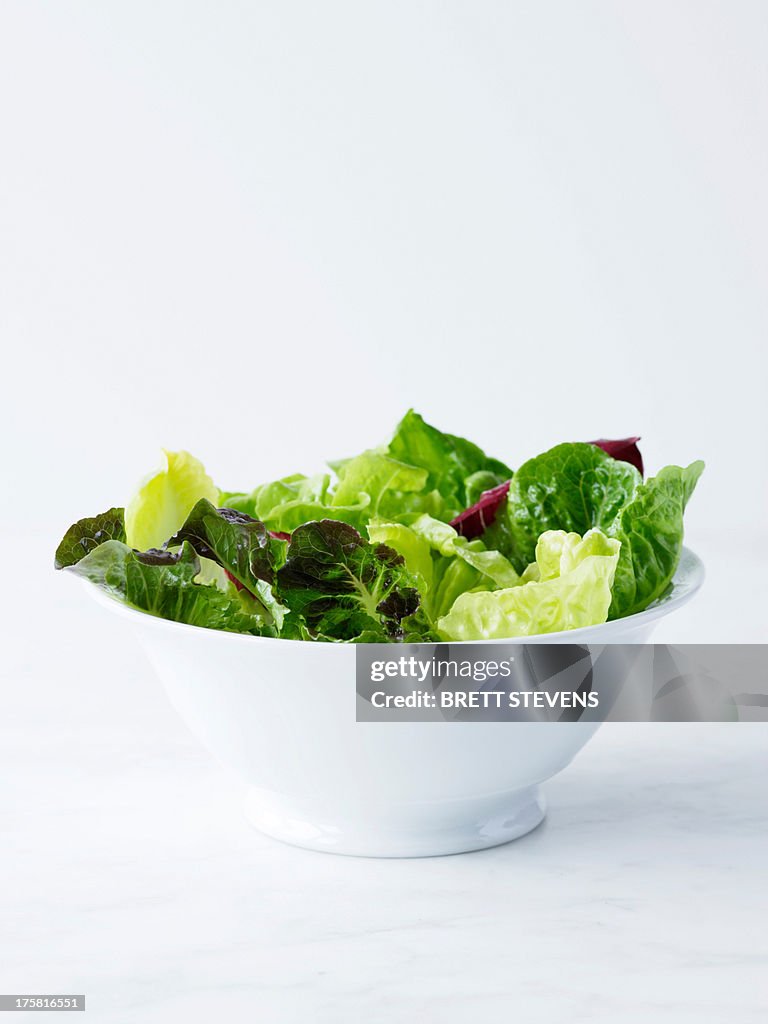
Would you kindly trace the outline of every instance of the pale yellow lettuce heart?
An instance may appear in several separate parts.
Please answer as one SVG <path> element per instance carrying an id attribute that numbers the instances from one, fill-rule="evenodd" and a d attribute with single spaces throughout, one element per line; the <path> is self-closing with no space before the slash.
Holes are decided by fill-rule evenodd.
<path id="1" fill-rule="evenodd" d="M 146 478 L 128 503 L 125 510 L 125 525 L 127 544 L 136 549 L 143 550 L 160 547 L 180 529 L 193 507 L 203 497 L 218 506 L 219 492 L 200 461 L 186 451 L 173 452 L 163 449 L 164 462 L 161 468 Z"/>
<path id="2" fill-rule="evenodd" d="M 536 560 L 524 573 L 520 585 L 493 591 L 464 593 L 458 597 L 447 614 L 438 621 L 437 630 L 441 638 L 452 641 L 498 639 L 545 634 L 600 624 L 606 621 L 611 602 L 611 591 L 621 544 L 594 528 L 581 538 L 578 534 L 547 530 L 537 541 Z"/>

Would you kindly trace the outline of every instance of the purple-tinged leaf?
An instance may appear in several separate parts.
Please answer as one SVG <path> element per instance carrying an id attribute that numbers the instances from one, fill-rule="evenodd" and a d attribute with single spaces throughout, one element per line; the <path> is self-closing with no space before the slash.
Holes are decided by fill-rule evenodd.
<path id="1" fill-rule="evenodd" d="M 643 476 L 644 472 L 642 456 L 637 445 L 641 437 L 630 437 L 625 439 L 613 440 L 601 439 L 590 442 L 601 449 L 616 460 L 626 462 L 634 466 Z"/>
<path id="2" fill-rule="evenodd" d="M 484 531 L 494 522 L 499 509 L 506 499 L 511 481 L 507 481 L 491 489 L 482 493 L 478 501 L 455 517 L 450 524 L 460 535 L 470 540 L 481 536 Z"/>

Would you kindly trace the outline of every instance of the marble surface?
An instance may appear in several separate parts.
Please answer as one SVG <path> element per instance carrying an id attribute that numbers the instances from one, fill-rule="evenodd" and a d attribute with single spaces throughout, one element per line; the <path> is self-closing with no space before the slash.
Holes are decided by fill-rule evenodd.
<path id="1" fill-rule="evenodd" d="M 89 1019 L 107 1024 L 283 1022 L 522 1021 L 675 1022 L 763 1024 L 768 1017 L 768 725 L 614 725 L 604 727 L 569 768 L 545 787 L 550 809 L 544 826 L 513 844 L 481 853 L 415 862 L 363 860 L 311 853 L 275 843 L 250 829 L 241 814 L 241 785 L 200 748 L 171 710 L 142 655 L 114 618 L 99 614 L 77 585 L 61 579 L 41 589 L 33 572 L 23 599 L 36 601 L 45 632 L 21 625 L 8 640 L 0 726 L 0 992 L 86 992 Z M 679 629 L 706 635 L 706 603 Z"/>

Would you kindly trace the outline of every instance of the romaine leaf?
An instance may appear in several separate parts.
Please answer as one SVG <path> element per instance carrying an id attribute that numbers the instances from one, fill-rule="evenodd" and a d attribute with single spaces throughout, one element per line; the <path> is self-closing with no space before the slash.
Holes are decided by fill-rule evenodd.
<path id="1" fill-rule="evenodd" d="M 164 464 L 161 469 L 146 478 L 126 507 L 125 514 L 125 527 L 127 543 L 132 547 L 141 550 L 160 547 L 180 529 L 193 507 L 201 498 L 205 498 L 214 504 L 218 504 L 219 492 L 200 461 L 185 451 L 174 452 L 163 450 Z"/>
<path id="2" fill-rule="evenodd" d="M 543 534 L 536 547 L 536 565 L 526 570 L 523 579 L 529 581 L 510 588 L 492 591 L 463 593 L 456 600 L 448 613 L 437 622 L 437 631 L 442 639 L 451 641 L 497 639 L 544 634 L 599 624 L 606 620 L 611 600 L 611 587 L 619 556 L 620 543 L 592 529 L 583 538 L 560 531 L 549 531 Z"/>
<path id="3" fill-rule="evenodd" d="M 451 521 L 451 525 L 463 536 L 471 539 L 482 536 L 485 531 L 495 523 L 505 504 L 510 485 L 507 481 L 479 494 L 474 498 L 469 498 L 473 503 Z M 601 439 L 590 443 L 599 448 L 615 459 L 626 462 L 635 467 L 642 476 L 643 470 L 642 456 L 637 446 L 638 437 L 631 437 L 620 440 L 611 440 Z M 505 550 L 506 546 L 501 538 L 494 537 L 488 540 L 488 546 Z M 470 481 L 476 484 L 486 475 L 477 473 Z"/>
<path id="4" fill-rule="evenodd" d="M 401 462 L 427 470 L 426 490 L 438 490 L 445 502 L 444 519 L 450 520 L 475 501 L 479 493 L 512 477 L 512 471 L 501 461 L 488 457 L 479 447 L 463 438 L 442 432 L 425 422 L 421 416 L 413 410 L 409 410 L 398 425 L 387 450 L 389 455 Z"/>
<path id="5" fill-rule="evenodd" d="M 617 460 L 591 444 L 562 444 L 525 463 L 513 479 L 509 492 L 507 524 L 511 549 L 510 556 L 518 568 L 531 557 L 537 535 L 552 528 L 581 533 L 594 527 L 621 541 L 622 546 L 610 615 L 615 618 L 641 611 L 660 596 L 670 584 L 679 560 L 683 538 L 683 510 L 703 469 L 703 463 L 694 463 L 686 469 L 674 466 L 667 467 L 644 484 L 639 471 L 627 462 Z"/>
<path id="6" fill-rule="evenodd" d="M 94 517 L 81 519 L 70 527 L 57 548 L 55 556 L 55 568 L 61 569 L 75 564 L 96 547 L 109 540 L 125 541 L 124 509 L 115 507 Z"/>
<path id="7" fill-rule="evenodd" d="M 354 640 L 364 633 L 377 636 L 381 641 L 399 638 L 402 632 L 401 621 L 416 611 L 420 599 L 414 579 L 406 569 L 402 556 L 385 545 L 368 543 L 350 525 L 337 521 L 324 520 L 300 525 L 292 534 L 285 563 L 277 572 L 276 592 L 280 600 L 293 612 L 303 618 L 313 635 L 338 640 Z"/>
<path id="8" fill-rule="evenodd" d="M 263 622 L 257 615 L 249 613 L 235 592 L 225 593 L 215 587 L 193 582 L 200 570 L 200 562 L 191 545 L 185 542 L 178 552 L 155 550 L 136 552 L 120 541 L 110 540 L 100 545 L 68 569 L 97 585 L 113 596 L 136 608 L 156 616 L 193 625 L 236 632 L 261 633 L 265 631 Z"/>
<path id="9" fill-rule="evenodd" d="M 642 610 L 663 594 L 671 582 L 680 559 L 683 539 L 683 513 L 704 467 L 704 462 L 697 461 L 684 468 L 669 465 L 639 487 L 630 502 L 621 510 L 606 531 L 621 542 L 621 553 L 615 579 L 610 617 L 619 618 Z"/>
<path id="10" fill-rule="evenodd" d="M 520 572 L 534 559 L 537 540 L 541 534 L 549 530 L 561 530 L 583 534 L 595 527 L 606 531 L 621 510 L 634 496 L 642 481 L 639 472 L 626 462 L 616 460 L 594 445 L 587 443 L 565 443 L 557 446 L 523 464 L 512 479 L 508 500 L 508 524 L 512 551 L 509 555 Z"/>

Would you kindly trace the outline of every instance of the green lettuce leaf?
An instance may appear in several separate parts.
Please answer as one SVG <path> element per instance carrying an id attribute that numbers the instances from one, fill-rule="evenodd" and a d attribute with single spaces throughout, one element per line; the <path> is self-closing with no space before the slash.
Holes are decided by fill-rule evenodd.
<path id="1" fill-rule="evenodd" d="M 431 623 L 435 626 L 441 617 L 449 612 L 458 597 L 463 593 L 473 591 L 488 591 L 496 589 L 491 579 L 483 575 L 462 558 L 452 558 L 438 557 L 435 566 L 435 580 L 432 591 L 425 603 L 425 608 L 428 612 Z M 482 547 L 482 542 L 472 540 L 471 544 Z"/>
<path id="2" fill-rule="evenodd" d="M 368 525 L 368 534 L 371 541 L 376 544 L 383 544 L 390 547 L 403 557 L 407 569 L 415 577 L 420 593 L 425 596 L 432 587 L 434 572 L 432 548 L 427 540 L 418 534 L 410 527 L 401 523 L 375 521 Z"/>
<path id="3" fill-rule="evenodd" d="M 408 523 L 424 513 L 447 522 L 484 491 L 511 476 L 511 471 L 503 463 L 488 457 L 474 444 L 456 436 L 442 433 L 426 423 L 417 413 L 410 411 L 399 424 L 389 445 L 330 463 L 337 477 L 334 483 L 328 475 L 309 477 L 298 474 L 259 486 L 252 492 L 223 492 L 220 503 L 260 520 L 273 532 L 290 533 L 303 523 L 328 519 L 345 522 L 361 531 L 374 518 Z"/>
<path id="4" fill-rule="evenodd" d="M 330 494 L 331 477 L 328 473 L 309 477 L 297 473 L 288 477 L 261 485 L 250 493 L 224 492 L 221 497 L 221 503 L 231 508 L 245 513 L 263 522 L 269 530 L 280 533 L 290 533 L 297 527 L 309 521 L 331 518 L 358 526 L 364 521 L 366 509 L 370 502 L 369 496 L 365 495 L 345 506 L 333 504 Z"/>
<path id="5" fill-rule="evenodd" d="M 72 525 L 56 550 L 56 568 L 74 568 L 134 606 L 180 620 L 266 635 L 347 641 L 435 639 L 438 626 L 469 635 L 529 635 L 598 621 L 613 584 L 608 614 L 611 619 L 639 612 L 665 593 L 678 565 L 683 541 L 683 513 L 704 465 L 670 466 L 643 483 L 636 445 L 629 463 L 612 442 L 562 444 L 525 463 L 516 474 L 464 438 L 441 432 L 411 409 L 398 425 L 389 444 L 331 464 L 333 472 L 310 477 L 297 474 L 263 484 L 252 491 L 220 493 L 200 462 L 187 452 L 164 452 L 164 465 L 143 483 L 124 511 L 118 507 Z"/>
<path id="6" fill-rule="evenodd" d="M 369 450 L 357 456 L 335 464 L 338 478 L 331 502 L 333 508 L 362 507 L 366 519 L 393 514 L 401 514 L 405 508 L 413 508 L 413 494 L 423 496 L 428 474 L 425 470 L 401 462 L 375 450 Z"/>
<path id="7" fill-rule="evenodd" d="M 180 530 L 168 541 L 167 546 L 179 545 L 188 540 L 198 555 L 214 560 L 231 574 L 243 586 L 253 592 L 259 582 L 274 583 L 275 567 L 283 562 L 286 543 L 272 537 L 264 524 L 246 514 L 227 508 L 216 509 L 207 499 L 201 499 L 193 508 Z"/>
<path id="8" fill-rule="evenodd" d="M 411 529 L 441 555 L 448 558 L 458 557 L 464 561 L 481 575 L 487 577 L 495 587 L 508 587 L 516 585 L 519 581 L 519 576 L 509 561 L 498 551 L 486 549 L 482 541 L 469 541 L 463 537 L 451 526 L 424 514 L 413 523 Z"/>
<path id="9" fill-rule="evenodd" d="M 529 567 L 522 578 L 528 581 L 502 590 L 463 593 L 456 600 L 448 613 L 437 622 L 437 631 L 442 639 L 451 641 L 497 639 L 544 634 L 599 624 L 606 620 L 611 601 L 611 588 L 619 556 L 620 542 L 592 529 L 583 538 L 560 531 L 546 531 L 537 542 L 535 567 Z"/>
<path id="10" fill-rule="evenodd" d="M 303 619 L 313 636 L 335 640 L 377 639 L 382 642 L 402 636 L 402 620 L 416 612 L 419 601 L 419 594 L 401 556 L 386 545 L 368 543 L 348 524 L 326 520 L 302 525 L 293 532 L 287 551 L 286 561 L 276 574 L 276 593 L 284 604 Z"/>
<path id="11" fill-rule="evenodd" d="M 621 542 L 621 553 L 614 583 L 610 619 L 619 618 L 641 611 L 662 595 L 669 586 L 679 563 L 683 540 L 683 513 L 704 467 L 704 462 L 697 461 L 684 468 L 669 465 L 639 487 L 630 502 L 622 508 L 606 531 Z"/>
<path id="12" fill-rule="evenodd" d="M 590 443 L 565 443 L 557 446 L 523 464 L 512 479 L 508 498 L 507 521 L 512 549 L 511 557 L 520 571 L 533 560 L 538 537 L 547 530 L 561 530 L 583 534 L 592 528 L 607 529 L 641 484 L 643 479 L 633 466 L 616 460 Z"/>
<path id="13" fill-rule="evenodd" d="M 261 634 L 265 632 L 265 625 L 258 615 L 250 613 L 234 590 L 224 593 L 215 586 L 202 585 L 194 582 L 200 570 L 199 558 L 189 543 L 185 542 L 178 552 L 153 550 L 137 552 L 118 540 L 109 540 L 96 547 L 68 570 L 98 586 L 114 597 L 135 608 L 162 618 L 208 628 L 247 633 Z"/>
<path id="14" fill-rule="evenodd" d="M 538 535 L 548 530 L 565 530 L 582 534 L 595 527 L 622 543 L 610 615 L 611 619 L 642 611 L 669 587 L 679 562 L 683 539 L 683 512 L 704 466 L 698 461 L 685 469 L 671 465 L 646 482 L 632 465 L 616 460 L 592 444 L 562 444 L 526 462 L 513 478 L 508 499 L 506 523 L 494 534 L 519 569 L 532 558 Z"/>
<path id="15" fill-rule="evenodd" d="M 250 596 L 257 606 L 252 610 L 261 614 L 266 621 L 282 625 L 286 611 L 274 597 L 271 588 L 275 578 L 275 568 L 285 560 L 286 542 L 272 537 L 263 523 L 241 512 L 225 508 L 217 509 L 206 499 L 201 499 L 194 507 L 181 529 L 167 543 L 167 548 L 188 541 L 201 558 L 212 560 L 224 569 Z"/>
<path id="16" fill-rule="evenodd" d="M 193 507 L 201 498 L 205 498 L 214 504 L 218 504 L 219 492 L 200 461 L 185 451 L 174 452 L 163 450 L 164 464 L 158 471 L 148 476 L 131 499 L 125 509 L 125 528 L 127 544 L 141 551 L 160 547 L 180 529 Z"/>
<path id="17" fill-rule="evenodd" d="M 439 492 L 445 502 L 440 518 L 450 520 L 475 501 L 482 492 L 510 479 L 512 472 L 503 462 L 489 457 L 476 445 L 460 437 L 442 432 L 430 425 L 414 410 L 409 410 L 398 425 L 387 449 L 388 454 L 396 460 L 427 471 L 426 490 Z"/>
<path id="18" fill-rule="evenodd" d="M 512 470 L 505 470 L 509 474 L 505 479 L 499 480 L 505 474 L 491 472 L 486 469 L 472 474 L 466 478 L 465 483 L 466 500 L 468 508 L 478 502 L 488 491 L 492 491 L 501 484 L 506 484 L 512 476 Z M 462 512 L 468 511 L 465 508 Z"/>
<path id="19" fill-rule="evenodd" d="M 457 597 L 464 591 L 514 586 L 519 582 L 519 577 L 507 559 L 497 551 L 488 551 L 480 540 L 469 541 L 461 536 L 449 525 L 424 514 L 408 526 L 396 523 L 376 522 L 369 524 L 368 531 L 371 541 L 387 544 L 403 556 L 407 568 L 413 574 L 422 597 L 421 607 L 423 616 L 432 627 L 439 617 L 448 611 Z"/>
<path id="20" fill-rule="evenodd" d="M 55 558 L 55 568 L 60 569 L 74 565 L 92 550 L 108 540 L 125 541 L 124 509 L 116 507 L 94 517 L 81 519 L 68 529 L 56 551 Z"/>

